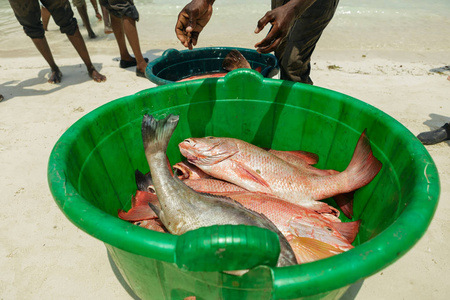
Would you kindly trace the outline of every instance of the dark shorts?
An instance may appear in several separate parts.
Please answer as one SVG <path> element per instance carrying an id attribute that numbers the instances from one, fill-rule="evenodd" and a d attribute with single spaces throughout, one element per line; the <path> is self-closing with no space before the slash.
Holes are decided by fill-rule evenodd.
<path id="1" fill-rule="evenodd" d="M 72 0 L 73 7 L 74 6 L 78 8 L 81 7 L 86 6 L 86 4 L 85 0 Z"/>
<path id="2" fill-rule="evenodd" d="M 100 0 L 100 4 L 104 6 L 110 13 L 119 18 L 123 18 L 125 16 L 137 21 L 139 20 L 139 14 L 136 7 L 135 6 L 133 0 Z"/>
<path id="3" fill-rule="evenodd" d="M 9 0 L 11 6 L 18 21 L 22 25 L 27 36 L 31 38 L 44 38 L 44 31 L 41 19 L 41 9 L 39 0 Z M 61 33 L 72 35 L 74 34 L 77 28 L 77 22 L 74 17 L 69 0 L 40 0 L 43 6 L 47 8 L 51 14 L 55 22 L 60 28 Z"/>
<path id="4" fill-rule="evenodd" d="M 288 35 L 282 42 L 275 51 L 275 55 L 278 59 L 280 64 L 280 78 L 286 80 L 314 84 L 309 76 L 311 68 L 310 62 L 311 56 L 320 37 L 323 31 L 326 27 L 333 17 L 340 0 L 317 0 L 312 6 L 308 8 L 302 16 L 295 22 Z M 272 0 L 272 9 L 283 4 L 283 0 Z"/>

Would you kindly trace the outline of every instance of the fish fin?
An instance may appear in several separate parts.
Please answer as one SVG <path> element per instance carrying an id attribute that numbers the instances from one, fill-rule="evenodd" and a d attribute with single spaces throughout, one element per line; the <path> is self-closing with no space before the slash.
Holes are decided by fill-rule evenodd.
<path id="1" fill-rule="evenodd" d="M 135 195 L 132 195 L 131 198 L 131 207 L 135 207 L 136 205 L 136 199 Z"/>
<path id="2" fill-rule="evenodd" d="M 142 206 L 138 206 L 131 208 L 127 213 L 123 210 L 119 209 L 118 212 L 118 217 L 123 220 L 130 221 L 139 221 L 147 219 L 152 219 L 157 218 L 157 216 L 154 211 L 151 210 L 149 206 L 145 205 L 146 206 L 140 205 Z"/>
<path id="3" fill-rule="evenodd" d="M 150 219 L 148 220 L 143 220 L 139 222 L 134 222 L 135 225 L 151 230 L 160 232 L 165 233 L 169 232 L 166 229 L 159 219 Z"/>
<path id="4" fill-rule="evenodd" d="M 304 263 L 310 262 L 325 258 L 344 252 L 344 251 L 331 245 L 321 241 L 312 238 L 304 237 L 300 237 L 294 236 L 290 239 L 288 239 L 290 244 L 296 255 L 299 264 Z"/>
<path id="5" fill-rule="evenodd" d="M 359 231 L 361 220 L 356 220 L 358 221 L 346 222 L 333 222 L 332 224 L 335 229 L 351 243 L 355 240 L 356 236 Z"/>
<path id="6" fill-rule="evenodd" d="M 160 208 L 153 204 L 149 202 L 148 205 L 153 211 L 160 220 L 161 218 L 162 210 Z"/>
<path id="7" fill-rule="evenodd" d="M 313 165 L 318 163 L 319 158 L 317 154 L 309 152 L 299 150 L 297 151 L 280 151 L 271 149 L 267 151 L 269 152 L 284 160 L 289 158 L 289 156 L 295 159 L 299 159 L 305 162 L 309 165 Z"/>
<path id="8" fill-rule="evenodd" d="M 222 64 L 223 69 L 230 71 L 241 68 L 244 68 L 251 69 L 251 67 L 249 63 L 245 57 L 237 50 L 233 48 L 226 56 Z"/>
<path id="9" fill-rule="evenodd" d="M 165 153 L 171 136 L 177 125 L 179 120 L 179 116 L 177 115 L 170 114 L 163 119 L 157 120 L 151 115 L 145 114 L 142 121 L 141 131 L 144 147 L 146 154 L 155 153 L 161 151 Z"/>
<path id="10" fill-rule="evenodd" d="M 151 174 L 150 172 L 144 175 L 143 173 L 136 169 L 135 172 L 135 180 L 138 190 L 148 192 L 153 192 L 154 194 L 154 188 L 152 179 Z"/>
<path id="11" fill-rule="evenodd" d="M 333 198 L 338 206 L 342 211 L 344 215 L 351 219 L 353 215 L 353 196 L 354 192 L 350 192 L 348 193 L 340 194 L 333 196 Z"/>
<path id="12" fill-rule="evenodd" d="M 361 135 L 359 139 L 355 148 L 353 156 L 347 168 L 343 173 L 347 173 L 348 183 L 348 191 L 353 191 L 368 184 L 378 173 L 382 167 L 382 163 L 378 159 L 374 157 L 367 134 L 365 129 Z"/>
<path id="13" fill-rule="evenodd" d="M 250 180 L 262 186 L 266 189 L 270 189 L 270 185 L 255 171 L 249 168 L 244 164 L 235 161 L 235 166 L 234 171 L 239 174 L 237 175 L 241 178 L 245 179 Z"/>
<path id="14" fill-rule="evenodd" d="M 132 207 L 147 205 L 147 203 L 151 202 L 151 203 L 155 204 L 155 205 L 159 203 L 159 202 L 155 193 L 153 193 L 137 190 L 135 195 L 134 198 L 134 205 L 132 202 Z"/>

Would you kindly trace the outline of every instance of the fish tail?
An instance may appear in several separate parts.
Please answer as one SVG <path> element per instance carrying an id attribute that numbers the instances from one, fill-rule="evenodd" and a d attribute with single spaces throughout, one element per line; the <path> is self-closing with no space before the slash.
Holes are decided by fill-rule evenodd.
<path id="1" fill-rule="evenodd" d="M 344 252 L 344 251 L 331 245 L 321 241 L 311 238 L 305 237 L 291 236 L 289 242 L 293 249 L 297 260 L 299 264 L 316 261 L 317 260 L 322 259 Z"/>
<path id="2" fill-rule="evenodd" d="M 345 215 L 346 216 L 351 219 L 353 216 L 353 204 L 354 192 L 350 192 L 348 193 L 340 194 L 333 196 L 333 200 L 334 199 L 336 203 Z"/>
<path id="3" fill-rule="evenodd" d="M 366 135 L 366 128 L 361 135 L 358 141 L 352 158 L 346 170 L 340 174 L 345 173 L 347 177 L 348 191 L 352 191 L 364 186 L 370 182 L 378 173 L 382 167 L 382 163 L 378 159 L 374 157 L 367 134 Z"/>
<path id="4" fill-rule="evenodd" d="M 160 120 L 156 120 L 152 115 L 145 114 L 142 121 L 142 129 L 141 127 L 143 142 L 146 154 L 150 154 L 158 152 L 166 152 L 169 141 L 171 136 L 177 125 L 179 120 L 179 116 L 174 115 L 170 114 L 165 118 Z"/>
<path id="5" fill-rule="evenodd" d="M 356 220 L 358 221 L 346 222 L 334 222 L 332 223 L 333 227 L 349 241 L 349 243 L 353 243 L 359 231 L 361 220 Z"/>
<path id="6" fill-rule="evenodd" d="M 241 68 L 244 68 L 251 69 L 251 67 L 249 63 L 245 57 L 237 50 L 233 48 L 227 55 L 224 59 L 222 66 L 224 70 L 230 71 Z"/>

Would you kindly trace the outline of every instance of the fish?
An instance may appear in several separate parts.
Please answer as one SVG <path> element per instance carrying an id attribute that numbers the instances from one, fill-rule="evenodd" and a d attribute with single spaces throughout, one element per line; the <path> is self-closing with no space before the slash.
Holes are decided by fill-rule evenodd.
<path id="1" fill-rule="evenodd" d="M 248 61 L 238 50 L 234 49 L 232 49 L 227 55 L 224 59 L 223 63 L 222 64 L 222 68 L 229 72 L 236 69 L 243 68 L 247 69 L 251 69 L 251 66 Z"/>
<path id="2" fill-rule="evenodd" d="M 213 78 L 219 78 L 223 77 L 228 73 L 226 72 L 210 72 L 212 73 L 208 73 L 200 75 L 195 75 L 187 77 L 177 81 L 175 82 L 182 82 L 194 80 L 198 79 Z"/>
<path id="3" fill-rule="evenodd" d="M 325 243 L 318 240 L 306 237 L 299 237 L 290 235 L 288 239 L 290 244 L 294 251 L 296 255 L 297 260 L 302 263 L 306 263 L 315 261 L 321 259 L 327 258 L 337 254 L 343 253 L 344 251 Z"/>
<path id="4" fill-rule="evenodd" d="M 147 219 L 156 219 L 157 217 L 153 210 L 149 207 L 148 203 L 152 203 L 154 205 L 158 206 L 159 204 L 156 194 L 148 191 L 143 191 L 137 190 L 135 196 L 132 196 L 131 205 L 131 209 L 126 212 L 120 208 L 118 211 L 118 217 L 123 220 L 130 221 L 139 221 Z"/>
<path id="5" fill-rule="evenodd" d="M 164 225 L 161 223 L 159 219 L 144 219 L 146 220 L 142 220 L 133 222 L 134 225 L 138 226 L 151 230 L 159 232 L 165 233 L 169 232 L 165 229 Z"/>
<path id="6" fill-rule="evenodd" d="M 313 167 L 313 165 L 317 164 L 319 159 L 317 154 L 309 152 L 303 151 L 297 150 L 299 151 L 282 151 L 271 149 L 266 150 L 271 153 L 292 165 L 299 169 L 304 173 L 313 175 L 322 176 L 331 175 L 339 173 L 339 171 L 333 170 L 324 170 Z"/>
<path id="7" fill-rule="evenodd" d="M 351 192 L 369 183 L 378 173 L 383 165 L 373 154 L 365 129 L 359 138 L 350 162 L 345 170 L 335 174 L 323 176 L 312 175 L 308 172 L 303 172 L 298 168 L 269 152 L 257 146 L 235 138 L 218 137 L 188 138 L 178 144 L 180 151 L 186 159 L 206 173 L 218 179 L 233 183 L 250 191 L 271 194 L 290 202 L 310 208 L 318 212 L 326 213 L 332 210 L 331 206 L 318 200 L 322 200 L 340 194 Z"/>
<path id="8" fill-rule="evenodd" d="M 233 70 L 243 68 L 248 69 L 252 69 L 250 64 L 246 58 L 236 49 L 232 49 L 225 57 L 222 63 L 222 69 L 227 72 L 213 72 L 205 74 L 198 75 L 194 75 L 181 79 L 176 82 L 182 82 L 199 79 L 212 78 L 218 78 L 223 77 L 229 72 Z M 258 67 L 254 69 L 260 73 L 263 68 Z"/>
<path id="9" fill-rule="evenodd" d="M 135 194 L 131 199 L 131 209 L 127 211 L 127 212 L 121 209 L 118 209 L 118 217 L 123 220 L 133 222 L 152 219 L 156 219 L 157 217 L 153 210 L 149 207 L 148 203 L 152 203 L 154 205 L 159 206 L 159 202 L 156 195 L 151 177 L 149 174 L 144 174 L 138 170 L 135 170 L 135 181 L 137 186 L 137 190 Z"/>
<path id="10" fill-rule="evenodd" d="M 160 207 L 148 203 L 164 226 L 171 234 L 180 235 L 188 231 L 207 226 L 218 225 L 249 225 L 269 229 L 277 234 L 280 242 L 280 254 L 276 266 L 287 266 L 297 264 L 296 256 L 287 240 L 274 224 L 264 216 L 246 208 L 237 202 L 226 197 L 200 193 L 195 191 L 182 182 L 177 176 L 172 175 L 167 165 L 166 151 L 170 139 L 179 121 L 179 116 L 169 114 L 165 118 L 157 120 L 151 115 L 145 114 L 142 121 L 141 130 L 145 155 L 148 162 L 153 183 Z"/>
<path id="11" fill-rule="evenodd" d="M 293 151 L 282 151 L 271 149 L 266 149 L 266 150 L 289 163 L 294 166 L 300 169 L 305 173 L 309 173 L 310 175 L 325 176 L 329 175 L 338 174 L 340 171 L 332 170 L 324 170 L 316 168 L 312 166 L 318 163 L 319 158 L 317 154 L 309 152 L 299 150 Z M 353 196 L 354 192 L 350 192 L 348 193 L 335 195 L 333 198 L 338 206 L 347 217 L 351 219 L 353 216 Z"/>
<path id="12" fill-rule="evenodd" d="M 173 169 L 175 169 L 179 175 L 178 175 L 180 179 L 194 179 L 207 178 L 211 178 L 211 176 L 205 173 L 200 169 L 194 165 L 191 164 L 186 161 L 182 161 L 173 165 Z"/>
<path id="13" fill-rule="evenodd" d="M 360 221 L 355 221 L 342 223 L 340 219 L 331 214 L 319 214 L 302 206 L 296 205 L 278 198 L 274 196 L 265 194 L 250 192 L 243 190 L 235 190 L 235 185 L 212 178 L 202 178 L 198 179 L 186 179 L 182 182 L 198 192 L 204 192 L 216 195 L 222 195 L 232 199 L 238 202 L 249 209 L 265 216 L 276 226 L 289 242 L 295 253 L 298 263 L 304 263 L 331 256 L 354 248 L 351 244 L 354 240 L 359 230 Z M 300 242 L 305 242 L 305 245 L 299 245 Z"/>

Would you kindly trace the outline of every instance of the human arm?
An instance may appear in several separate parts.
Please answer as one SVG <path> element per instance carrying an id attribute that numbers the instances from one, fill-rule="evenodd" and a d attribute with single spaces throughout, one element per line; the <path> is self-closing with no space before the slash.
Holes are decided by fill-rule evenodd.
<path id="1" fill-rule="evenodd" d="M 177 37 L 183 45 L 191 50 L 196 46 L 198 39 L 200 33 L 209 21 L 212 15 L 212 6 L 215 0 L 193 0 L 188 4 L 187 4 L 179 14 L 175 29 Z"/>
<path id="2" fill-rule="evenodd" d="M 268 53 L 275 50 L 288 33 L 294 22 L 317 0 L 292 0 L 281 6 L 267 12 L 258 22 L 254 33 L 259 33 L 268 23 L 272 23 L 272 28 L 265 38 L 256 44 L 255 47 L 259 53 Z"/>
<path id="3" fill-rule="evenodd" d="M 96 18 L 100 21 L 102 20 L 102 17 L 99 11 L 98 6 L 97 0 L 90 0 L 92 5 L 94 9 L 96 14 Z"/>

